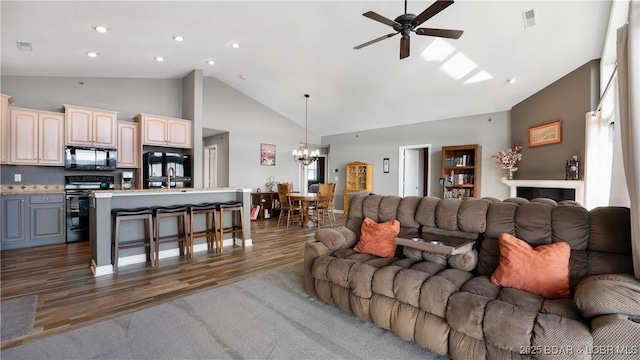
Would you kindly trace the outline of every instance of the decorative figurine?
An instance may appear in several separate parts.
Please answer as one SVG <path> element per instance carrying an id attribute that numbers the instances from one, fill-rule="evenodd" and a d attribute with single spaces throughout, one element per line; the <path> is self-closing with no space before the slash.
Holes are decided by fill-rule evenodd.
<path id="1" fill-rule="evenodd" d="M 566 170 L 566 180 L 579 180 L 579 163 L 577 155 L 573 155 L 571 160 L 566 160 L 565 166 Z"/>

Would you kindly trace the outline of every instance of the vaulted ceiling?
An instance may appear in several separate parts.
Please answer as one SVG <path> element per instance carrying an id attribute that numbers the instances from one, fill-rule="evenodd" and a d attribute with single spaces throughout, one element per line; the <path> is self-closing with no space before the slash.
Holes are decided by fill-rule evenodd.
<path id="1" fill-rule="evenodd" d="M 436 38 L 411 35 L 411 57 L 399 60 L 400 36 L 395 36 L 359 50 L 352 47 L 394 31 L 389 27 L 361 15 L 369 10 L 392 19 L 404 13 L 404 1 L 45 1 L 2 1 L 1 5 L 1 74 L 6 75 L 141 78 L 181 78 L 194 69 L 202 69 L 204 76 L 214 77 L 288 118 L 304 126 L 304 94 L 309 92 L 309 130 L 319 136 L 506 110 L 590 60 L 600 58 L 611 6 L 611 1 L 458 1 L 424 23 L 423 27 L 464 30 L 461 39 L 443 41 L 454 48 L 444 59 L 427 61 L 421 54 Z M 441 69 L 460 52 L 477 65 L 472 71 L 456 79 Z M 408 1 L 408 13 L 418 14 L 434 2 L 428 1 Z M 525 28 L 524 12 L 534 10 L 536 26 Z M 492 79 L 471 83 L 466 83 L 482 70 Z M 20 51 L 16 41 L 31 42 L 32 51 Z M 98 25 L 107 25 L 107 33 L 98 33 L 92 28 Z M 85 55 L 92 50 L 99 54 L 94 59 Z M 155 56 L 165 56 L 164 62 L 154 61 Z M 184 36 L 183 42 L 174 41 L 175 35 Z M 514 84 L 507 83 L 512 77 L 518 80 Z"/>

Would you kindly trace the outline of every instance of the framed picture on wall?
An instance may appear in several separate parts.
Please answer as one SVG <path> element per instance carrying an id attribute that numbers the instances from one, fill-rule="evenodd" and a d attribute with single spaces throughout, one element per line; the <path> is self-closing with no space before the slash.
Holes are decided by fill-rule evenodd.
<path id="1" fill-rule="evenodd" d="M 529 128 L 529 147 L 533 147 L 552 144 L 559 143 L 562 141 L 561 120 L 557 120 L 555 121 L 535 126 Z"/>
<path id="2" fill-rule="evenodd" d="M 260 161 L 261 165 L 274 166 L 276 165 L 276 145 L 272 144 L 266 144 L 262 143 L 261 146 L 261 154 Z"/>

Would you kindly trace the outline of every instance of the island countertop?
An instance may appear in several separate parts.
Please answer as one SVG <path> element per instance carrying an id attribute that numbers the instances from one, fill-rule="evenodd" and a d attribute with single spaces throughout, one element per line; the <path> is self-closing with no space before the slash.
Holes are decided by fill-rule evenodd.
<path id="1" fill-rule="evenodd" d="M 252 189 L 241 187 L 228 187 L 224 188 L 182 188 L 160 189 L 104 190 L 94 190 L 90 196 L 90 240 L 92 260 L 91 268 L 95 276 L 113 274 L 113 269 L 111 255 L 111 239 L 112 233 L 111 210 L 117 208 L 129 208 L 167 206 L 196 204 L 214 202 L 242 201 L 245 242 L 248 247 L 252 244 L 250 215 L 251 201 L 250 194 Z M 145 261 L 144 249 L 129 249 L 120 252 L 119 261 L 119 266 Z M 121 234 L 127 234 L 133 238 L 139 238 L 144 236 L 142 227 L 124 223 L 121 227 Z M 164 247 L 160 252 L 160 258 L 174 256 L 178 253 L 176 248 Z M 207 246 L 203 239 L 203 243 L 196 243 L 193 251 L 207 251 Z M 203 226 L 205 220 L 197 217 L 194 227 Z M 231 239 L 225 236 L 226 245 L 233 243 Z M 225 217 L 225 223 L 231 219 Z M 163 223 L 162 228 L 166 225 L 172 225 Z"/>
<path id="2" fill-rule="evenodd" d="M 160 189 L 133 189 L 125 190 L 121 189 L 101 190 L 96 190 L 92 191 L 95 197 L 106 197 L 133 196 L 156 195 L 178 195 L 182 193 L 195 194 L 220 193 L 239 192 L 251 192 L 251 188 L 239 187 L 222 187 L 220 188 L 182 188 Z"/>

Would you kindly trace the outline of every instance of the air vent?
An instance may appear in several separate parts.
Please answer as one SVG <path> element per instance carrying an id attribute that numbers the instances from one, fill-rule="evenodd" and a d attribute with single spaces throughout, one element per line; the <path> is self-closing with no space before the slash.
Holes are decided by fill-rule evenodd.
<path id="1" fill-rule="evenodd" d="M 534 9 L 530 9 L 532 10 L 524 11 L 523 13 L 524 27 L 527 28 L 535 26 L 536 24 L 535 12 Z"/>
<path id="2" fill-rule="evenodd" d="M 28 41 L 17 41 L 17 45 L 20 51 L 32 51 L 32 43 Z"/>

